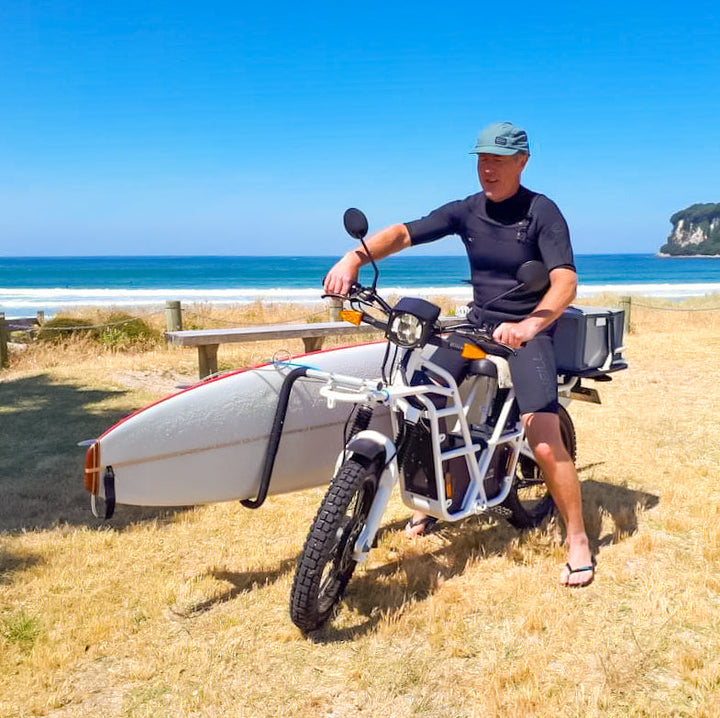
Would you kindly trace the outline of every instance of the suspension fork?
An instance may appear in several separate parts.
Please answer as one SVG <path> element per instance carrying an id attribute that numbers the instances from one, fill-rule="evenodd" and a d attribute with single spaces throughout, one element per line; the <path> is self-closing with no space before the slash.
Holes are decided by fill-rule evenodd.
<path id="1" fill-rule="evenodd" d="M 377 459 L 380 455 L 384 456 L 383 468 L 379 478 L 374 498 L 365 524 L 355 543 L 353 554 L 353 560 L 360 564 L 365 563 L 391 496 L 394 487 L 398 480 L 397 451 L 394 443 L 385 435 L 374 430 L 363 430 L 352 439 L 344 450 L 342 455 L 358 455 L 371 462 Z"/>

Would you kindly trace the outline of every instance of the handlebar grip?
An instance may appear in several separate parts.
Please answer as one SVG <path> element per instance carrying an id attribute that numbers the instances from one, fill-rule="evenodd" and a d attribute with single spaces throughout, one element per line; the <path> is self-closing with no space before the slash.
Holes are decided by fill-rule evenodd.
<path id="1" fill-rule="evenodd" d="M 489 354 L 499 356 L 504 359 L 506 359 L 516 354 L 516 350 L 509 346 L 493 339 L 489 340 L 478 339 L 477 342 L 478 346 Z"/>
<path id="2" fill-rule="evenodd" d="M 505 359 L 516 354 L 516 350 L 509 346 L 499 342 L 492 338 L 490 334 L 483 332 L 484 333 L 459 331 L 454 335 L 461 338 L 464 341 L 468 341 L 473 343 L 488 354 L 498 356 Z M 448 343 L 452 348 L 454 344 L 452 340 Z M 459 345 L 456 349 L 462 349 Z"/>
<path id="3" fill-rule="evenodd" d="M 348 290 L 347 294 L 343 294 L 332 292 L 322 294 L 320 298 L 326 298 L 328 297 L 346 299 L 353 299 L 357 295 L 358 295 L 363 288 L 358 282 L 353 282 L 350 286 Z M 324 285 L 324 278 L 323 280 L 323 287 Z"/>

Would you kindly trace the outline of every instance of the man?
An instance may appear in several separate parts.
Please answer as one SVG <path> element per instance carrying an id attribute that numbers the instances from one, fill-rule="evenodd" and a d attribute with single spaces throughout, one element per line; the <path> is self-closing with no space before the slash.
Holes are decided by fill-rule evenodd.
<path id="1" fill-rule="evenodd" d="M 555 361 L 549 329 L 576 295 L 577 279 L 567 225 L 557 206 L 545 196 L 526 189 L 519 181 L 530 154 L 526 132 L 508 122 L 492 124 L 481 132 L 472 153 L 478 156 L 478 176 L 483 191 L 439 208 L 420 220 L 389 226 L 365 240 L 375 261 L 406 248 L 456 233 L 462 239 L 469 257 L 474 295 L 468 318 L 471 322 L 491 324 L 494 338 L 519 351 L 509 362 L 526 436 L 567 529 L 567 562 L 561 573 L 560 583 L 570 586 L 586 586 L 593 580 L 595 565 L 584 527 L 580 484 L 574 464 L 563 444 L 559 427 Z M 516 268 L 529 259 L 542 259 L 549 271 L 550 287 L 538 294 L 517 293 L 481 311 L 485 303 L 516 283 Z M 325 291 L 345 295 L 358 275 L 359 268 L 370 261 L 363 249 L 354 249 L 337 262 L 325 278 Z M 417 513 L 409 526 L 409 533 L 421 533 L 427 522 Z"/>

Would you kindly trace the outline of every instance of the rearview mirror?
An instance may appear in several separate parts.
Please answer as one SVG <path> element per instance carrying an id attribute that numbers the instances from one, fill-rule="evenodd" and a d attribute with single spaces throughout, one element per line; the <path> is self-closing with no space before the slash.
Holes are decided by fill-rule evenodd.
<path id="1" fill-rule="evenodd" d="M 530 260 L 523 263 L 519 268 L 516 275 L 517 281 L 521 284 L 521 288 L 526 291 L 534 293 L 545 289 L 549 283 L 549 273 L 544 263 L 538 260 Z"/>
<path id="2" fill-rule="evenodd" d="M 365 237 L 368 231 L 368 222 L 366 217 L 363 212 L 355 208 L 350 208 L 345 211 L 343 219 L 344 227 L 348 234 L 356 239 L 361 240 Z"/>

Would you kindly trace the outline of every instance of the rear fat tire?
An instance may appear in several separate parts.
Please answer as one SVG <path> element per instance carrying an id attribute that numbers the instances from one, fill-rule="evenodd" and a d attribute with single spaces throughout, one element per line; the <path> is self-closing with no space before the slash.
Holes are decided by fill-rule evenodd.
<path id="1" fill-rule="evenodd" d="M 515 480 L 509 494 L 502 505 L 509 513 L 506 518 L 510 524 L 517 528 L 522 529 L 532 528 L 540 525 L 543 521 L 554 509 L 554 502 L 550 494 L 547 490 L 539 467 L 534 459 L 521 455 L 517 464 Z M 558 412 L 561 436 L 566 449 L 574 463 L 576 456 L 576 435 L 572 419 L 564 407 L 560 406 Z"/>
<path id="2" fill-rule="evenodd" d="M 292 621 L 305 633 L 319 629 L 332 615 L 345 590 L 357 563 L 352 557 L 355 543 L 366 522 L 377 488 L 379 469 L 375 463 L 367 467 L 351 457 L 344 462 L 332 482 L 319 508 L 299 558 L 290 598 L 290 612 Z"/>

